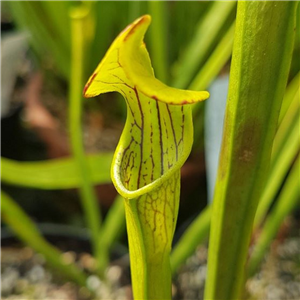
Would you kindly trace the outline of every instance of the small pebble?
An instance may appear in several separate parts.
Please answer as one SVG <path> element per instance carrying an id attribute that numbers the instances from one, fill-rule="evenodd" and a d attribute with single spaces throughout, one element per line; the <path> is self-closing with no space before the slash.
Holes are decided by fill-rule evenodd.
<path id="1" fill-rule="evenodd" d="M 18 279 L 20 275 L 18 271 L 14 268 L 6 268 L 1 277 L 1 287 L 2 295 L 7 295 L 11 294 L 15 286 L 15 284 Z"/>
<path id="2" fill-rule="evenodd" d="M 98 279 L 100 278 L 94 275 L 92 275 L 87 278 L 87 285 L 90 290 L 95 291 L 99 289 L 101 287 L 102 283 L 100 279 Z"/>
<path id="3" fill-rule="evenodd" d="M 114 284 L 117 284 L 120 279 L 122 274 L 122 270 L 121 267 L 115 265 L 110 267 L 109 267 L 106 273 L 106 275 L 109 281 Z"/>
<path id="4" fill-rule="evenodd" d="M 76 253 L 72 251 L 69 251 L 62 254 L 62 260 L 64 264 L 68 265 L 74 263 L 76 259 Z"/>
<path id="5" fill-rule="evenodd" d="M 39 265 L 36 265 L 28 272 L 27 277 L 28 277 L 30 282 L 32 283 L 36 283 L 40 281 L 40 282 L 44 280 L 45 275 L 45 271 L 43 267 Z"/>

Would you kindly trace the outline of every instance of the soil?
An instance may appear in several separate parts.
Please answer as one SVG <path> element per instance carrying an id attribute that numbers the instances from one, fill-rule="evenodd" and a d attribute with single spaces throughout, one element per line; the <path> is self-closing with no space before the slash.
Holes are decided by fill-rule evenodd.
<path id="1" fill-rule="evenodd" d="M 87 280 L 87 285 L 89 288 L 78 286 L 72 282 L 66 280 L 59 274 L 48 267 L 42 255 L 35 253 L 29 247 L 16 248 L 6 247 L 2 249 L 2 276 L 1 280 L 2 292 L 2 299 L 31 300 L 35 299 L 38 300 L 44 299 L 71 300 L 113 299 L 132 299 L 131 288 L 129 284 L 128 275 L 124 278 L 125 267 L 121 268 L 121 263 L 117 262 L 109 267 L 106 274 L 108 284 L 95 275 L 90 275 Z M 76 262 L 77 265 L 88 272 L 94 264 L 94 260 L 89 253 L 83 253 L 77 254 L 74 252 L 70 251 L 63 254 L 68 260 Z M 91 294 L 90 290 L 94 291 L 94 295 Z"/>
<path id="2" fill-rule="evenodd" d="M 88 278 L 88 287 L 95 292 L 94 297 L 87 288 L 78 286 L 71 282 L 67 281 L 59 274 L 47 266 L 44 258 L 27 247 L 12 247 L 4 246 L 2 250 L 2 299 L 8 300 L 15 299 L 38 299 L 90 300 L 100 299 L 111 300 L 132 300 L 132 293 L 130 281 L 129 262 L 127 253 L 112 262 L 106 272 L 107 282 L 103 281 L 97 276 L 90 273 L 94 262 L 92 256 L 86 252 L 76 253 L 72 251 L 66 251 L 63 255 L 91 274 Z M 293 300 L 300 299 L 300 240 L 297 221 L 291 217 L 284 223 L 288 222 L 289 232 L 283 236 L 279 236 L 274 240 L 268 253 L 267 253 L 260 269 L 255 275 L 247 281 L 246 287 L 249 300 Z M 202 300 L 203 296 L 207 267 L 207 245 L 200 245 L 195 252 L 180 269 L 173 283 L 173 300 Z"/>
<path id="3" fill-rule="evenodd" d="M 269 252 L 266 255 L 260 269 L 252 278 L 248 279 L 246 286 L 246 292 L 248 295 L 248 299 L 255 300 L 296 300 L 300 299 L 300 246 L 299 223 L 296 218 L 288 217 L 281 227 L 278 235 L 271 245 Z M 202 300 L 203 296 L 207 269 L 207 246 L 201 245 L 187 261 L 185 265 L 180 270 L 176 278 L 175 285 L 177 289 L 177 300 Z"/>

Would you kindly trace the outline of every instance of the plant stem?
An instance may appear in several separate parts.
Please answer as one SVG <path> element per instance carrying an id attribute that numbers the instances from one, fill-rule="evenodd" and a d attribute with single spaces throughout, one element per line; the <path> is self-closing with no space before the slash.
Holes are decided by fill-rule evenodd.
<path id="1" fill-rule="evenodd" d="M 235 36 L 228 97 L 222 146 L 213 206 L 208 259 L 208 275 L 205 293 L 205 299 L 242 299 L 241 290 L 245 275 L 244 266 L 246 261 L 254 217 L 260 195 L 265 183 L 269 166 L 273 141 L 278 121 L 279 112 L 287 81 L 293 47 L 295 19 L 297 2 L 241 1 L 238 5 Z"/>
<path id="2" fill-rule="evenodd" d="M 85 35 L 84 21 L 88 16 L 88 11 L 80 7 L 71 11 L 72 52 L 71 67 L 70 93 L 69 98 L 69 122 L 71 145 L 73 154 L 76 161 L 78 172 L 80 175 L 81 183 L 80 192 L 82 204 L 88 227 L 91 231 L 93 251 L 96 257 L 98 256 L 99 246 L 97 241 L 100 230 L 101 215 L 96 195 L 92 183 L 90 171 L 86 159 L 84 151 L 81 123 L 82 111 L 82 104 L 83 100 L 82 96 L 83 84 L 83 65 L 84 57 Z"/>
<path id="3" fill-rule="evenodd" d="M 113 205 L 109 210 L 107 215 L 100 230 L 99 238 L 98 242 L 99 246 L 98 265 L 99 270 L 104 270 L 109 262 L 109 251 L 114 243 L 125 231 L 126 224 L 125 219 L 125 214 L 124 201 L 121 196 L 117 196 L 114 201 Z"/>

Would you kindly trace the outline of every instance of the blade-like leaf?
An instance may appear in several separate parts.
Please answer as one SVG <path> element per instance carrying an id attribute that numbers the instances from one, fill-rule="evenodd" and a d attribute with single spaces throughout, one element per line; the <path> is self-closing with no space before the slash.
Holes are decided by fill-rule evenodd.
<path id="1" fill-rule="evenodd" d="M 20 162 L 1 157 L 1 169 L 2 181 L 6 183 L 25 187 L 43 189 L 60 189 L 77 188 L 80 186 L 81 182 L 80 176 L 77 170 L 76 164 L 74 158 L 69 158 L 55 159 L 47 161 L 35 162 Z M 87 156 L 87 161 L 91 174 L 91 179 L 94 184 L 102 184 L 111 182 L 110 175 L 110 167 L 113 156 L 113 153 L 104 153 L 100 154 Z"/>
<path id="2" fill-rule="evenodd" d="M 274 140 L 272 154 L 272 163 L 269 176 L 258 206 L 255 217 L 255 225 L 258 227 L 269 209 L 281 186 L 287 173 L 300 150 L 299 118 L 300 113 L 299 92 L 295 97 L 288 110 L 279 127 Z"/>
<path id="3" fill-rule="evenodd" d="M 195 35 L 191 42 L 185 51 L 181 61 L 179 61 L 178 70 L 176 78 L 174 81 L 174 86 L 181 88 L 187 87 L 190 83 L 193 77 L 203 62 L 204 62 L 205 58 L 211 49 L 219 32 L 225 24 L 230 15 L 233 11 L 236 6 L 236 1 L 214 1 L 211 6 L 208 12 L 203 19 L 201 19 L 199 23 L 196 27 Z"/>
<path id="4" fill-rule="evenodd" d="M 247 275 L 249 276 L 253 276 L 257 268 L 261 262 L 268 247 L 278 231 L 278 230 L 284 219 L 294 208 L 299 207 L 300 193 L 299 177 L 300 163 L 300 158 L 299 155 L 291 170 L 287 178 L 283 188 L 280 193 L 279 198 L 272 211 L 268 217 L 263 228 L 250 259 L 248 264 Z"/>
<path id="5" fill-rule="evenodd" d="M 2 219 L 15 233 L 23 242 L 27 244 L 31 247 L 36 251 L 42 254 L 50 265 L 57 270 L 62 274 L 67 277 L 82 285 L 86 285 L 86 274 L 79 269 L 75 264 L 68 264 L 64 263 L 62 253 L 56 248 L 47 242 L 40 233 L 34 223 L 30 219 L 14 201 L 5 193 L 1 192 L 1 211 Z"/>

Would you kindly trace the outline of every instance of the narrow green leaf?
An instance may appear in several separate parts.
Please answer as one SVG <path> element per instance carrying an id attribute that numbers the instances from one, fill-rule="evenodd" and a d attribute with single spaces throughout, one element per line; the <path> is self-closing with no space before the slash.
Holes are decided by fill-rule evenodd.
<path id="1" fill-rule="evenodd" d="M 168 25 L 167 8 L 168 2 L 164 1 L 148 1 L 149 14 L 151 15 L 153 20 L 151 28 L 149 29 L 150 37 L 150 47 L 153 67 L 157 78 L 164 82 L 168 81 L 167 75 L 168 65 L 168 59 L 167 55 L 168 51 L 167 46 L 167 33 Z"/>
<path id="2" fill-rule="evenodd" d="M 290 101 L 290 105 L 286 113 L 282 119 L 280 124 L 276 133 L 276 138 L 275 136 L 272 154 L 272 155 L 276 161 L 278 158 L 289 138 L 289 135 L 295 125 L 299 119 L 300 109 L 299 96 L 300 98 L 300 88 L 298 88 L 298 90 L 294 96 Z"/>
<path id="3" fill-rule="evenodd" d="M 136 19 L 137 18 L 142 14 L 142 4 L 144 4 L 140 1 L 129 1 L 129 16 L 127 24 L 128 23 L 129 23 Z"/>
<path id="4" fill-rule="evenodd" d="M 214 1 L 208 13 L 206 14 L 204 19 L 199 21 L 196 31 L 195 35 L 179 63 L 178 67 L 176 79 L 174 81 L 173 86 L 180 88 L 184 88 L 188 86 L 200 65 L 204 62 L 205 57 L 207 54 L 219 32 L 224 25 L 230 14 L 235 7 L 236 3 L 235 1 L 224 2 Z"/>
<path id="5" fill-rule="evenodd" d="M 286 86 L 293 48 L 296 2 L 246 1 L 240 1 L 238 6 L 234 47 L 231 69 L 229 91 L 220 161 L 213 205 L 208 261 L 208 275 L 205 293 L 205 299 L 240 299 L 244 275 L 244 270 L 254 217 L 260 195 L 266 180 L 271 155 L 272 143 L 277 125 L 280 107 Z"/>
<path id="6" fill-rule="evenodd" d="M 298 99 L 300 96 L 299 86 L 300 78 L 300 71 L 293 79 L 291 83 L 289 85 L 286 92 L 282 105 L 280 112 L 279 121 L 279 125 L 287 112 L 288 108 L 289 108 L 292 101 L 293 101 L 294 95 L 295 97 L 298 93 Z"/>
<path id="7" fill-rule="evenodd" d="M 255 246 L 254 245 L 254 250 L 248 263 L 247 274 L 249 276 L 253 276 L 258 267 L 261 262 L 268 247 L 271 243 L 284 219 L 287 215 L 291 213 L 294 208 L 299 207 L 300 193 L 299 176 L 300 164 L 300 160 L 299 155 L 291 170 L 281 191 L 278 199 L 275 206 L 272 210 L 266 221 Z"/>
<path id="8" fill-rule="evenodd" d="M 193 254 L 198 245 L 200 245 L 203 240 L 208 237 L 210 225 L 211 215 L 211 206 L 207 206 L 193 222 L 184 233 L 177 245 L 175 247 L 171 254 L 171 261 L 172 273 L 174 274 L 178 269 L 185 261 L 189 257 Z"/>
<path id="9" fill-rule="evenodd" d="M 56 248 L 47 242 L 42 236 L 35 225 L 16 203 L 6 194 L 3 192 L 1 192 L 1 211 L 2 219 L 15 233 L 22 241 L 36 251 L 42 254 L 50 265 L 57 270 L 63 275 L 81 285 L 85 285 L 86 281 L 86 275 L 74 264 L 66 264 L 63 260 L 63 256 L 61 252 Z"/>
<path id="10" fill-rule="evenodd" d="M 285 117 L 282 121 L 274 139 L 272 158 L 272 163 L 268 179 L 260 200 L 255 217 L 255 225 L 258 226 L 265 216 L 281 186 L 288 171 L 295 158 L 300 151 L 299 117 L 300 113 L 299 106 L 299 97 L 295 96 L 293 103 L 291 103 L 289 110 Z"/>
<path id="11" fill-rule="evenodd" d="M 234 21 L 218 44 L 213 52 L 194 78 L 192 82 L 189 86 L 189 89 L 196 90 L 200 90 L 207 89 L 213 80 L 220 72 L 224 66 L 231 56 L 233 43 L 235 23 Z M 192 109 L 193 111 L 193 118 L 195 126 L 195 141 L 194 148 L 197 147 L 203 149 L 204 123 L 204 103 L 198 103 L 193 105 Z"/>
<path id="12" fill-rule="evenodd" d="M 189 89 L 196 90 L 202 90 L 208 88 L 210 84 L 213 80 L 219 73 L 231 56 L 234 37 L 235 23 L 234 21 L 232 25 L 231 25 L 210 56 L 203 66 L 196 75 L 190 85 L 189 84 Z"/>
<path id="13" fill-rule="evenodd" d="M 30 42 L 33 46 L 40 59 L 44 59 L 44 56 L 50 54 L 55 61 L 55 65 L 58 70 L 65 78 L 69 78 L 70 64 L 69 54 L 65 45 L 61 44 L 60 35 L 53 26 L 51 19 L 51 15 L 50 11 L 44 10 L 41 3 L 38 1 L 11 1 L 10 6 L 14 17 L 18 25 L 22 28 L 29 31 L 31 35 Z"/>
<path id="14" fill-rule="evenodd" d="M 33 48 L 36 53 L 45 53 L 45 50 L 43 46 L 43 42 L 40 37 L 43 36 L 42 33 L 43 29 L 39 27 L 35 26 L 35 21 L 34 17 L 31 17 L 31 13 L 27 8 L 27 4 L 23 1 L 10 1 L 8 2 L 10 9 L 11 13 L 15 21 L 17 28 L 30 33 L 29 41 Z M 44 35 L 44 42 L 51 46 L 51 41 L 48 41 L 48 36 Z"/>
<path id="15" fill-rule="evenodd" d="M 121 196 L 117 196 L 111 208 L 110 208 L 101 228 L 98 241 L 99 247 L 99 258 L 97 261 L 98 266 L 97 266 L 100 271 L 105 270 L 105 269 L 109 263 L 109 254 L 114 244 L 118 239 L 125 231 L 126 224 L 125 219 L 125 211 L 123 198 Z"/>
<path id="16" fill-rule="evenodd" d="M 69 20 L 66 17 L 68 14 L 70 7 L 74 4 L 70 1 L 39 1 L 38 5 L 36 10 L 40 12 L 42 11 L 41 17 L 43 18 L 43 23 L 51 33 L 55 37 L 56 43 L 59 43 L 61 47 L 67 56 L 70 52 L 70 39 L 69 39 L 71 31 Z"/>
<path id="17" fill-rule="evenodd" d="M 98 56 L 105 55 L 105 45 L 111 41 L 111 36 L 114 31 L 115 22 L 116 18 L 115 15 L 116 11 L 115 6 L 115 2 L 111 1 L 94 1 L 94 11 L 91 13 L 94 13 L 96 22 L 95 27 L 95 34 L 94 38 L 92 42 L 91 51 L 91 56 L 87 59 L 89 59 L 88 72 L 87 77 L 93 70 L 95 65 L 98 61 Z M 96 38 L 96 34 L 102 37 L 100 38 Z"/>
<path id="18" fill-rule="evenodd" d="M 77 171 L 77 167 L 74 159 L 70 158 L 54 159 L 46 161 L 36 162 L 21 162 L 12 160 L 5 158 L 1 158 L 1 178 L 3 182 L 14 185 L 40 189 L 61 189 L 78 188 L 81 183 L 81 177 Z M 86 157 L 91 175 L 91 180 L 93 184 L 102 184 L 111 182 L 110 175 L 110 167 L 113 156 L 113 153 L 103 153 L 95 155 L 89 155 Z"/>

